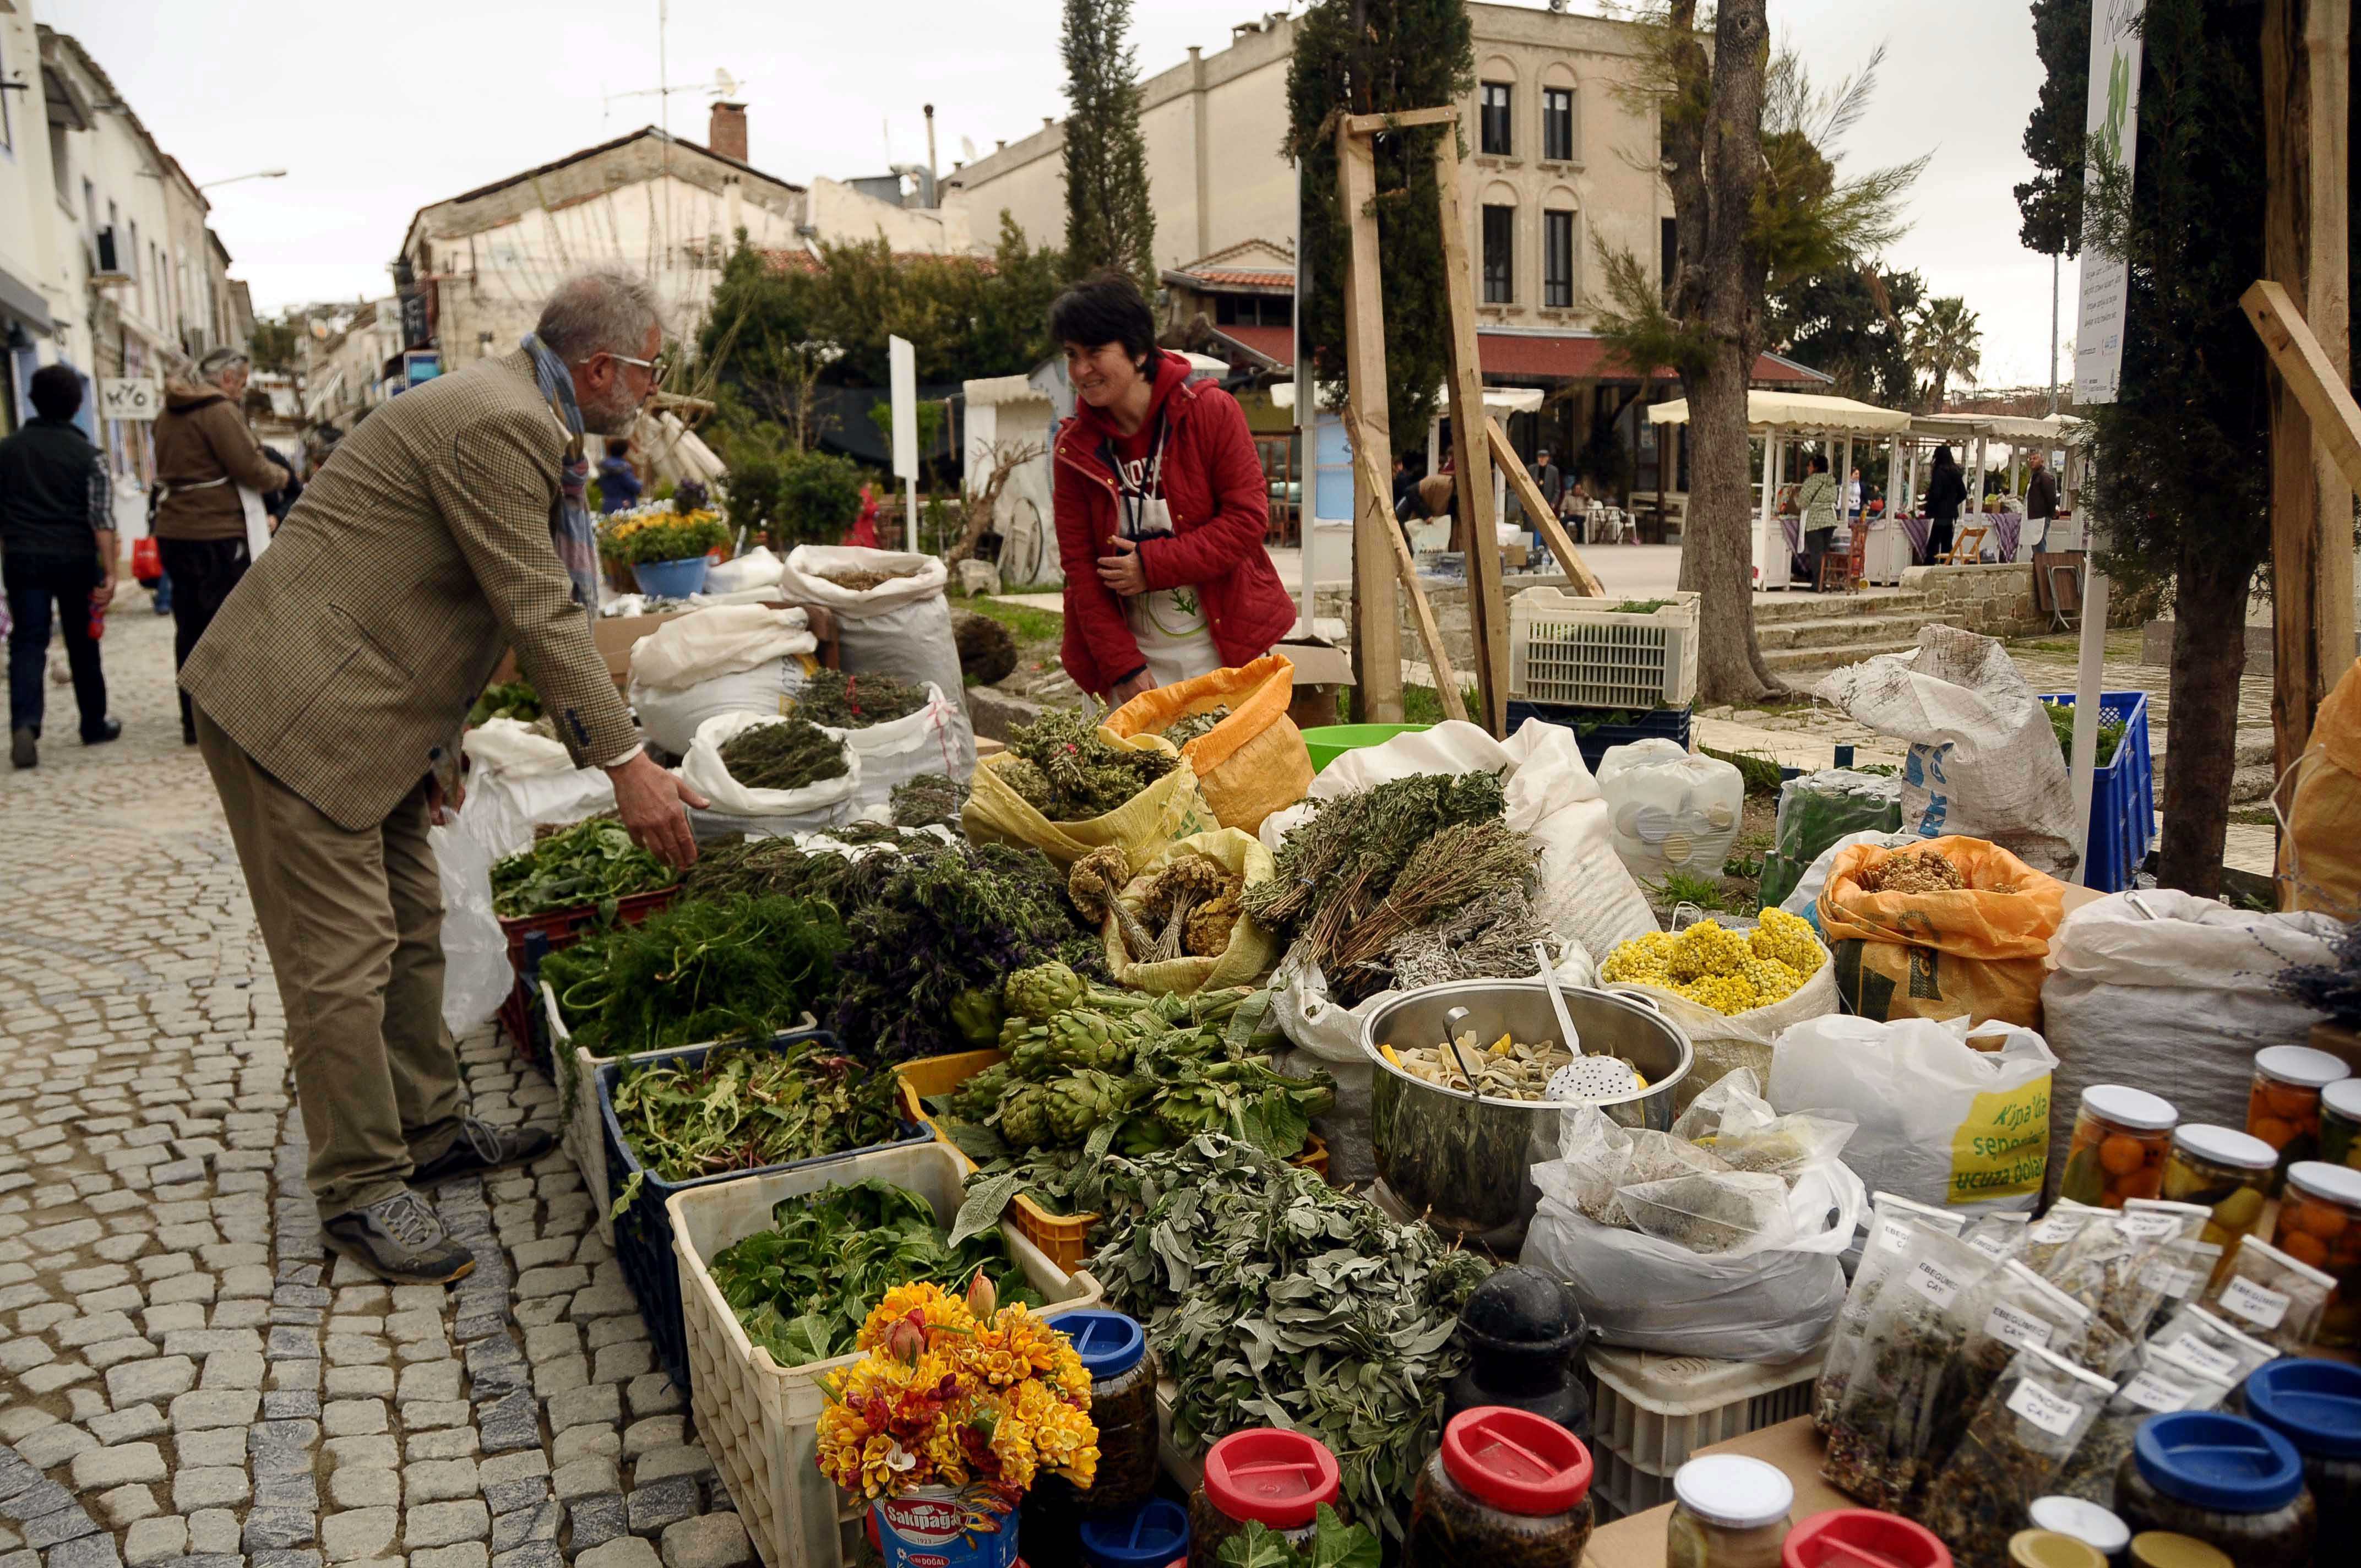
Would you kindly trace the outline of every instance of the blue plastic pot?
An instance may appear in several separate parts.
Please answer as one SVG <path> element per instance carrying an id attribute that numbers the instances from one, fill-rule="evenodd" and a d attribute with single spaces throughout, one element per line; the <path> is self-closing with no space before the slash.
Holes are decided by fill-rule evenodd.
<path id="1" fill-rule="evenodd" d="M 641 592 L 653 597 L 684 598 L 703 590 L 711 563 L 707 555 L 661 562 L 637 563 L 634 571 Z"/>

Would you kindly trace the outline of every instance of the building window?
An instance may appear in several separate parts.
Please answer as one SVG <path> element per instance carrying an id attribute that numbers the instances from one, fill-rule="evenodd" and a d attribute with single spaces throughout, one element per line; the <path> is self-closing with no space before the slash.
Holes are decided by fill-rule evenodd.
<path id="1" fill-rule="evenodd" d="M 1482 209 L 1481 222 L 1483 287 L 1483 301 L 1489 304 L 1504 304 L 1513 302 L 1513 257 L 1515 232 L 1514 207 L 1487 204 Z"/>
<path id="2" fill-rule="evenodd" d="M 1292 326 L 1293 299 L 1286 296 L 1224 295 L 1213 296 L 1215 325 Z"/>
<path id="3" fill-rule="evenodd" d="M 1565 309 L 1574 305 L 1575 234 L 1575 214 L 1569 211 L 1546 211 L 1543 214 L 1543 302 L 1546 307 Z"/>
<path id="4" fill-rule="evenodd" d="M 1575 157 L 1575 95 L 1572 88 L 1544 88 L 1543 95 L 1543 159 L 1570 160 Z"/>
<path id="5" fill-rule="evenodd" d="M 1510 124 L 1512 89 L 1509 83 L 1485 82 L 1480 87 L 1479 150 L 1486 155 L 1507 157 L 1512 153 Z"/>

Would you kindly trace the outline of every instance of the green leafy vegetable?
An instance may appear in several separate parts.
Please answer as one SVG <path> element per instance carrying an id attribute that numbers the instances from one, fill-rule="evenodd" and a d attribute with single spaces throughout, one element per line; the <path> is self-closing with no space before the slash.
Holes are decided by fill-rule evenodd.
<path id="1" fill-rule="evenodd" d="M 518 680 L 488 685 L 471 709 L 466 721 L 468 726 L 480 726 L 494 718 L 506 718 L 530 724 L 542 718 L 542 706 L 536 691 L 529 681 Z"/>
<path id="2" fill-rule="evenodd" d="M 1101 735 L 1095 719 L 1068 710 L 1051 709 L 1032 724 L 1014 727 L 1009 740 L 1012 761 L 999 764 L 1001 779 L 1050 821 L 1087 820 L 1112 811 L 1170 773 L 1179 761 L 1176 755 L 1155 749 L 1134 750 L 1111 744 Z"/>
<path id="3" fill-rule="evenodd" d="M 2098 725 L 2093 765 L 2102 769 L 2111 764 L 2116 750 L 2127 729 L 2127 724 L 2122 719 L 2103 715 Z M 2045 698 L 2043 705 L 2062 752 L 2070 762 L 2075 713 L 2074 705 Z"/>
<path id="4" fill-rule="evenodd" d="M 1220 1543 L 1216 1562 L 1224 1568 L 1380 1568 L 1382 1557 L 1380 1536 L 1363 1526 L 1345 1524 L 1332 1507 L 1324 1504 L 1318 1508 L 1312 1540 L 1300 1549 L 1284 1535 L 1257 1522 L 1248 1521 L 1242 1531 Z"/>
<path id="5" fill-rule="evenodd" d="M 928 773 L 917 775 L 893 789 L 889 801 L 895 827 L 907 829 L 934 825 L 950 825 L 955 822 L 961 801 L 960 789 L 947 774 Z"/>
<path id="6" fill-rule="evenodd" d="M 624 826 L 611 817 L 593 817 L 496 862 L 489 872 L 496 916 L 516 917 L 594 906 L 610 919 L 620 898 L 671 886 L 679 874 L 635 844 Z"/>

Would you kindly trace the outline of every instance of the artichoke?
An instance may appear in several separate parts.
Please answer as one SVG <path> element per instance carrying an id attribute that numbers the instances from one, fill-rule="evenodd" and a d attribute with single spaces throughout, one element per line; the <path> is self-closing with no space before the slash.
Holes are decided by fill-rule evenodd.
<path id="1" fill-rule="evenodd" d="M 1126 1097 L 1121 1080 L 1098 1069 L 1085 1069 L 1041 1086 L 1044 1095 L 1044 1116 L 1051 1136 L 1048 1141 L 1064 1145 L 1081 1144 L 1098 1124 L 1121 1113 Z"/>
<path id="2" fill-rule="evenodd" d="M 1005 1140 L 1013 1147 L 1028 1150 L 1049 1143 L 1049 1100 L 1050 1085 L 1025 1082 L 1016 1084 L 1004 1095 L 994 1119 Z"/>
<path id="3" fill-rule="evenodd" d="M 1005 1061 L 986 1069 L 970 1078 L 950 1094 L 950 1106 L 954 1115 L 963 1121 L 983 1122 L 996 1110 L 1012 1076 L 1011 1067 Z"/>
<path id="4" fill-rule="evenodd" d="M 1082 979 L 1066 964 L 1055 960 L 1016 971 L 1008 977 L 1004 990 L 1004 1002 L 1010 1014 L 1036 1023 L 1048 1023 L 1057 1014 L 1082 1000 L 1087 989 Z"/>

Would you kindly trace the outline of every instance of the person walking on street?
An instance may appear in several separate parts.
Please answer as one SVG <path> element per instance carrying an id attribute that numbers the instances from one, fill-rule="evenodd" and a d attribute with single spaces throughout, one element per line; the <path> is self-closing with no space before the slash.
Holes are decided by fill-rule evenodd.
<path id="1" fill-rule="evenodd" d="M 658 299 L 644 278 L 609 267 L 562 283 L 517 351 L 428 381 L 378 410 L 340 444 L 191 653 L 181 675 L 276 974 L 309 1153 L 307 1176 L 328 1246 L 395 1283 L 445 1283 L 469 1272 L 474 1258 L 412 1188 L 531 1159 L 553 1146 L 546 1128 L 497 1128 L 468 1113 L 455 1045 L 443 1024 L 442 906 L 428 825 L 462 799 L 455 765 L 465 714 L 511 648 L 577 767 L 607 770 L 620 821 L 634 840 L 675 867 L 697 858 L 684 806 L 707 803 L 647 755 L 591 634 L 598 566 L 583 434 L 625 433 L 663 378 Z"/>
<path id="2" fill-rule="evenodd" d="M 1111 272 L 1071 289 L 1052 303 L 1051 335 L 1062 342 L 1077 411 L 1055 438 L 1053 510 L 1065 577 L 1062 662 L 1079 686 L 1118 706 L 1144 691 L 1257 659 L 1295 625 L 1295 609 L 1266 552 L 1268 484 L 1243 412 L 1232 395 L 1214 386 L 1190 383 L 1190 362 L 1157 347 L 1153 316 L 1135 283 Z"/>
<path id="3" fill-rule="evenodd" d="M 2056 516 L 2059 497 L 2057 480 L 2047 466 L 2046 454 L 2037 450 L 2029 455 L 2026 501 L 2028 525 L 2038 524 L 2038 531 L 2033 545 L 2035 552 L 2046 549 L 2049 523 Z"/>
<path id="4" fill-rule="evenodd" d="M 609 444 L 598 469 L 601 514 L 614 514 L 636 504 L 642 491 L 642 482 L 631 463 L 628 441 Z"/>
<path id="5" fill-rule="evenodd" d="M 11 623 L 8 639 L 11 762 L 18 770 L 37 765 L 45 705 L 44 677 L 53 604 L 60 622 L 84 745 L 105 743 L 120 736 L 120 721 L 109 716 L 100 648 L 93 625 L 112 601 L 119 575 L 111 488 L 103 456 L 72 422 L 82 400 L 81 378 L 69 367 L 54 364 L 33 372 L 27 391 L 37 416 L 0 444 L 0 575 Z"/>
<path id="6" fill-rule="evenodd" d="M 1924 502 L 1929 523 L 1927 565 L 1939 562 L 1952 548 L 1955 525 L 1969 495 L 1963 478 L 1948 444 L 1936 447 Z"/>
<path id="7" fill-rule="evenodd" d="M 1806 562 L 1805 583 L 1817 591 L 1821 561 L 1827 554 L 1838 521 L 1839 493 L 1826 454 L 1814 454 L 1809 460 L 1809 470 L 1797 493 L 1797 504 L 1801 514 Z"/>
<path id="8" fill-rule="evenodd" d="M 249 565 L 252 554 L 246 492 L 252 492 L 255 515 L 262 514 L 260 496 L 285 485 L 286 476 L 249 431 L 238 403 L 249 377 L 249 362 L 241 352 L 223 346 L 200 360 L 197 380 L 167 379 L 164 410 L 155 420 L 153 434 L 157 483 L 152 528 L 171 593 L 176 670 L 183 668 L 201 638 Z M 180 700 L 183 744 L 197 744 L 189 696 L 182 691 Z"/>

